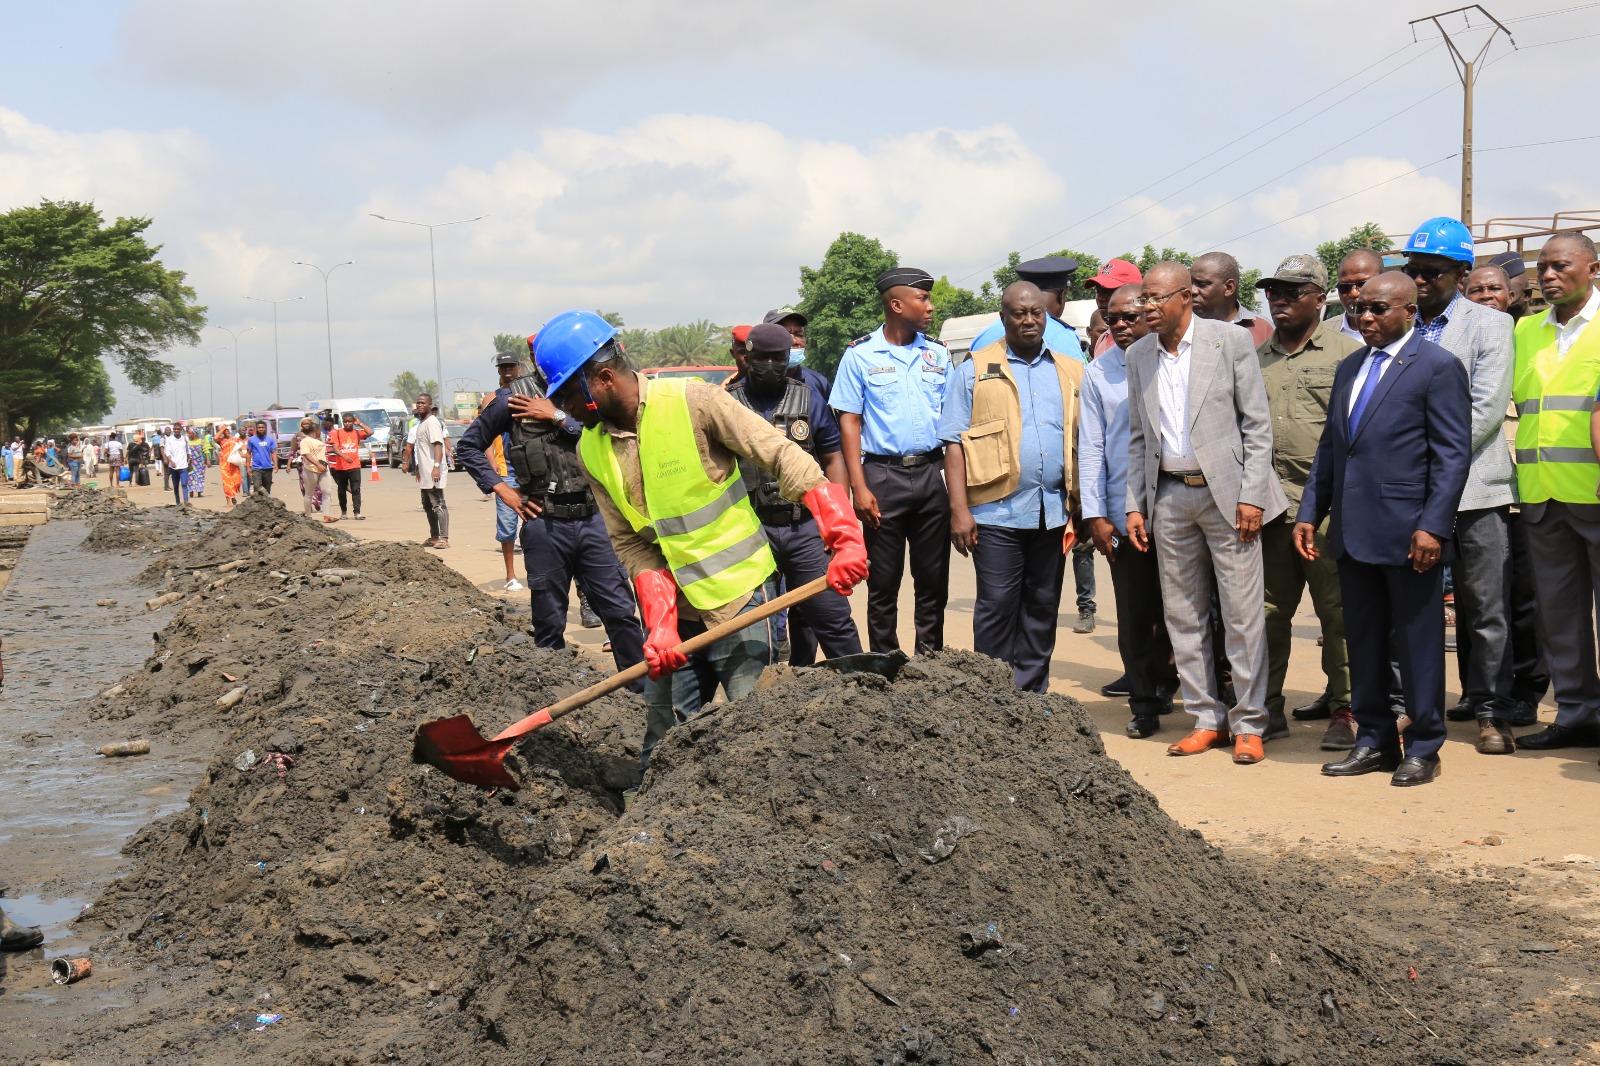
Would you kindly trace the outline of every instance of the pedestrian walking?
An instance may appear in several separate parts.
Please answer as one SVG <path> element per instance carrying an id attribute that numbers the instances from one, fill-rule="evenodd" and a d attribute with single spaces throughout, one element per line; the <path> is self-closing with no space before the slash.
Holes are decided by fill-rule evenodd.
<path id="1" fill-rule="evenodd" d="M 1101 690 L 1107 694 L 1121 693 L 1129 699 L 1131 718 L 1124 732 L 1138 740 L 1159 732 L 1159 717 L 1171 711 L 1171 697 L 1179 688 L 1164 616 L 1159 567 L 1155 550 L 1138 551 L 1127 541 L 1126 507 L 1130 441 L 1126 350 L 1150 331 L 1142 309 L 1141 285 L 1132 282 L 1116 290 L 1108 300 L 1105 316 L 1114 344 L 1095 357 L 1085 371 L 1080 404 L 1078 461 L 1081 513 L 1095 548 L 1109 560 L 1117 612 L 1118 649 L 1124 675 Z"/>
<path id="2" fill-rule="evenodd" d="M 71 484 L 76 487 L 81 483 L 84 463 L 84 456 L 83 445 L 76 433 L 69 434 L 66 450 L 67 465 L 71 475 Z"/>
<path id="3" fill-rule="evenodd" d="M 253 432 L 246 442 L 249 455 L 248 490 L 271 495 L 274 473 L 276 469 L 278 442 L 276 436 L 268 431 L 267 422 L 258 419 L 253 426 Z"/>
<path id="4" fill-rule="evenodd" d="M 964 360 L 946 394 L 940 425 L 951 511 L 951 538 L 956 551 L 972 557 L 978 585 L 973 610 L 974 650 L 1011 664 L 1017 688 L 1042 693 L 1048 686 L 1067 553 L 1070 548 L 1075 493 L 1078 401 L 1084 366 L 1076 334 L 1056 334 L 1067 351 L 1057 351 L 1050 343 L 1045 297 L 1034 283 L 1020 280 L 1004 289 L 1000 312 L 1005 334 Z"/>
<path id="5" fill-rule="evenodd" d="M 371 436 L 371 429 L 359 420 L 353 411 L 342 414 L 342 425 L 332 430 L 325 441 L 330 472 L 337 490 L 340 518 L 348 517 L 353 511 L 354 520 L 364 520 L 362 513 L 362 469 L 359 446 Z"/>
<path id="6" fill-rule="evenodd" d="M 1341 332 L 1337 322 L 1322 319 L 1329 281 L 1324 263 L 1314 254 L 1296 254 L 1285 258 L 1271 275 L 1259 280 L 1275 328 L 1271 337 L 1257 348 L 1272 424 L 1272 464 L 1291 510 L 1263 525 L 1261 535 L 1268 665 L 1265 703 L 1269 718 L 1265 739 L 1269 741 L 1290 735 L 1283 690 L 1290 658 L 1293 619 L 1307 587 L 1322 630 L 1321 661 L 1329 722 L 1320 743 L 1322 750 L 1348 750 L 1355 744 L 1356 724 L 1350 709 L 1350 679 L 1337 567 L 1320 528 L 1317 534 L 1317 558 L 1304 559 L 1294 547 L 1293 526 L 1328 415 L 1328 404 L 1335 375 L 1341 362 L 1361 346 Z"/>
<path id="7" fill-rule="evenodd" d="M 324 523 L 332 523 L 339 520 L 325 513 L 327 498 L 327 474 L 329 467 L 326 444 L 322 437 L 321 426 L 315 418 L 307 417 L 301 420 L 296 446 L 296 454 L 300 461 L 299 477 L 303 500 L 303 513 L 309 516 L 320 516 Z"/>
<path id="8" fill-rule="evenodd" d="M 842 356 L 830 400 L 839 417 L 842 447 L 857 514 L 864 525 L 871 566 L 868 578 L 868 642 L 873 652 L 899 650 L 898 597 L 908 549 L 915 594 L 915 652 L 922 655 L 943 648 L 944 613 L 948 598 L 950 517 L 937 427 L 951 366 L 948 350 L 923 334 L 932 322 L 932 276 L 920 269 L 900 267 L 883 272 L 876 281 L 885 321 L 876 331 L 851 343 Z"/>
<path id="9" fill-rule="evenodd" d="M 1516 326 L 1513 398 L 1519 413 L 1515 446 L 1522 521 L 1527 530 L 1536 588 L 1538 625 L 1557 706 L 1555 721 L 1540 731 L 1518 737 L 1518 746 L 1533 751 L 1600 744 L 1600 676 L 1593 611 L 1600 585 L 1600 467 L 1594 442 L 1600 439 L 1600 418 L 1594 413 L 1600 392 L 1600 330 L 1593 325 L 1600 312 L 1599 265 L 1594 244 L 1586 235 L 1565 232 L 1549 239 L 1539 253 L 1535 276 L 1550 310 L 1522 318 Z"/>
<path id="10" fill-rule="evenodd" d="M 150 483 L 148 465 L 152 459 L 152 448 L 143 431 L 135 431 L 133 442 L 129 444 L 127 452 L 131 483 L 146 488 Z"/>
<path id="11" fill-rule="evenodd" d="M 206 467 L 207 463 L 198 430 L 192 427 L 187 430 L 186 436 L 189 464 L 186 475 L 188 494 L 192 497 L 203 497 L 206 483 Z"/>
<path id="12" fill-rule="evenodd" d="M 648 636 L 643 649 L 652 676 L 645 689 L 649 715 L 640 761 L 647 767 L 653 747 L 672 725 L 699 712 L 705 700 L 697 671 L 715 676 L 730 701 L 748 694 L 773 655 L 771 629 L 765 622 L 748 626 L 696 656 L 695 670 L 677 647 L 682 639 L 745 612 L 773 595 L 776 563 L 739 472 L 739 459 L 750 460 L 776 473 L 783 499 L 803 503 L 816 519 L 822 541 L 833 554 L 826 573 L 833 590 L 846 595 L 866 574 L 868 556 L 844 487 L 828 482 L 817 463 L 784 434 L 719 388 L 696 380 L 650 379 L 633 372 L 615 339 L 616 329 L 593 313 L 574 311 L 554 317 L 539 333 L 533 351 L 555 402 L 585 426 L 577 451 L 619 558 L 632 574 Z"/>
<path id="13" fill-rule="evenodd" d="M 238 499 L 246 482 L 249 459 L 248 448 L 243 439 L 231 433 L 227 427 L 223 427 L 219 434 L 219 471 L 224 497 L 230 508 L 237 505 Z"/>
<path id="14" fill-rule="evenodd" d="M 495 539 L 501 550 L 505 576 L 502 591 L 520 592 L 526 587 L 517 578 L 514 566 L 518 541 L 526 541 L 538 532 L 526 528 L 521 506 L 513 506 L 494 493 L 491 485 L 486 494 L 493 496 L 496 513 Z M 487 436 L 487 446 L 479 446 L 495 477 L 513 489 L 520 489 L 520 477 L 510 466 L 507 455 L 507 432 Z M 499 383 L 496 393 L 484 398 L 479 410 L 479 418 L 496 397 L 506 398 L 510 393 L 510 386 L 523 375 L 522 358 L 515 352 L 504 351 L 496 353 L 494 361 Z M 564 605 L 559 621 L 561 630 L 565 628 L 566 616 Z M 469 475 L 478 478 L 469 467 Z"/>
<path id="15" fill-rule="evenodd" d="M 1466 369 L 1452 353 L 1425 339 L 1415 325 L 1417 287 L 1405 274 L 1389 271 L 1366 283 L 1354 307 L 1368 344 L 1340 363 L 1332 389 L 1329 415 L 1298 512 L 1294 536 L 1297 550 L 1308 562 L 1317 559 L 1316 530 L 1328 518 L 1326 545 L 1337 564 L 1345 614 L 1362 622 L 1347 631 L 1357 741 L 1345 758 L 1322 765 L 1323 775 L 1341 777 L 1388 771 L 1396 787 L 1430 783 L 1439 774 L 1439 751 L 1444 739 L 1444 622 L 1441 560 L 1449 557 L 1458 504 L 1468 478 L 1472 408 Z M 1409 718 L 1402 738 L 1391 704 L 1391 648 L 1397 660 Z"/>
<path id="16" fill-rule="evenodd" d="M 423 546 L 439 549 L 449 548 L 449 514 L 445 496 L 448 474 L 449 459 L 446 450 L 446 432 L 429 393 L 420 393 L 415 400 L 414 410 L 418 420 L 412 450 L 412 465 L 420 488 L 422 505 L 428 521 L 430 534 Z"/>
<path id="17" fill-rule="evenodd" d="M 167 474 L 167 481 L 174 496 L 175 505 L 181 508 L 188 505 L 189 483 L 186 477 L 190 462 L 188 442 L 181 432 L 181 427 L 175 427 L 161 438 L 160 452 L 162 461 Z"/>
<path id="18" fill-rule="evenodd" d="M 1171 755 L 1191 755 L 1232 742 L 1234 762 L 1249 765 L 1264 758 L 1266 658 L 1260 528 L 1285 510 L 1286 502 L 1273 469 L 1270 415 L 1259 363 L 1248 331 L 1194 314 L 1190 272 L 1180 263 L 1163 262 L 1144 275 L 1142 302 L 1152 331 L 1128 351 L 1130 441 L 1127 532 L 1136 550 L 1157 549 L 1165 612 L 1186 708 L 1196 718 L 1193 732 L 1167 749 Z M 1236 701 L 1230 709 L 1219 698 L 1209 619 L 1213 579 L 1217 590 L 1225 645 Z"/>

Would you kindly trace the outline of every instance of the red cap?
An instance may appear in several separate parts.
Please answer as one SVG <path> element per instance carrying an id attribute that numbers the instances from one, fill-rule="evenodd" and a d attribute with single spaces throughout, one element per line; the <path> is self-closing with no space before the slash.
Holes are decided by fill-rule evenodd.
<path id="1" fill-rule="evenodd" d="M 752 325 L 744 324 L 731 327 L 731 335 L 733 342 L 741 344 L 746 344 L 748 340 L 748 336 Z"/>
<path id="2" fill-rule="evenodd" d="M 1133 263 L 1123 259 L 1112 259 L 1103 265 L 1100 273 L 1088 280 L 1087 284 L 1094 285 L 1113 290 L 1128 284 L 1138 284 L 1142 282 L 1141 272 Z"/>

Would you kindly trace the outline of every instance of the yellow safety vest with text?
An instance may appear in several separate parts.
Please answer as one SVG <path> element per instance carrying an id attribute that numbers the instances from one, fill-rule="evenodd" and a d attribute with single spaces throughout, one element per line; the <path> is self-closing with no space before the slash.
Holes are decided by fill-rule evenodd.
<path id="1" fill-rule="evenodd" d="M 713 610 L 757 588 L 777 569 L 774 558 L 737 466 L 725 482 L 714 482 L 704 467 L 697 444 L 683 380 L 660 379 L 650 382 L 647 401 L 640 406 L 638 441 L 646 514 L 632 506 L 609 432 L 602 426 L 585 428 L 578 445 L 586 470 L 602 486 L 635 531 L 656 542 L 687 601 L 698 610 Z"/>
<path id="2" fill-rule="evenodd" d="M 1569 503 L 1595 503 L 1600 469 L 1591 440 L 1591 416 L 1600 382 L 1600 330 L 1587 323 L 1565 355 L 1558 352 L 1556 328 L 1543 313 L 1524 317 L 1516 326 L 1512 397 L 1519 416 L 1515 440 L 1519 500 L 1524 503 L 1540 503 L 1553 500 Z"/>

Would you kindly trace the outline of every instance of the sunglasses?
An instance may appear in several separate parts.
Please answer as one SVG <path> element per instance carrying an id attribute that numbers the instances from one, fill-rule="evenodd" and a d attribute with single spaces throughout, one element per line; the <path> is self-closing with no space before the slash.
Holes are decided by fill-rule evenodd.
<path id="1" fill-rule="evenodd" d="M 1375 316 L 1381 316 L 1386 314 L 1397 305 L 1379 301 L 1367 302 L 1358 301 L 1351 306 L 1358 317 L 1369 313 Z"/>
<path id="2" fill-rule="evenodd" d="M 1358 291 L 1365 282 L 1338 282 L 1335 289 L 1342 294 Z"/>
<path id="3" fill-rule="evenodd" d="M 1102 316 L 1105 323 L 1109 326 L 1121 323 L 1135 324 L 1141 320 L 1143 316 L 1137 312 L 1122 312 L 1118 313 L 1107 313 Z"/>
<path id="4" fill-rule="evenodd" d="M 1444 274 L 1451 272 L 1455 268 L 1424 267 L 1407 263 L 1402 268 L 1402 272 L 1413 280 L 1424 280 L 1431 283 Z"/>
<path id="5" fill-rule="evenodd" d="M 1311 287 L 1306 287 L 1284 284 L 1268 284 L 1261 287 L 1269 300 L 1274 299 L 1292 300 L 1311 295 L 1323 295 L 1322 290 Z"/>

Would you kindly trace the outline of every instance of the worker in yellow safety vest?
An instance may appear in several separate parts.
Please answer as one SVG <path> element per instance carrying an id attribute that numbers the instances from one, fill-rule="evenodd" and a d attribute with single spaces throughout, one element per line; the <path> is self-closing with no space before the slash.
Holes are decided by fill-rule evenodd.
<path id="1" fill-rule="evenodd" d="M 1600 587 L 1600 460 L 1595 443 L 1600 421 L 1600 328 L 1594 325 L 1600 306 L 1596 245 L 1583 234 L 1565 232 L 1549 239 L 1539 254 L 1536 276 L 1550 307 L 1547 314 L 1524 316 L 1516 326 L 1512 398 L 1519 416 L 1514 448 L 1522 522 L 1527 523 L 1537 600 L 1539 630 L 1558 707 L 1553 725 L 1517 739 L 1518 747 L 1536 750 L 1600 744 L 1600 674 L 1593 617 L 1596 592 Z"/>
<path id="2" fill-rule="evenodd" d="M 651 672 L 646 688 L 647 724 L 640 762 L 647 767 L 652 749 L 672 725 L 697 713 L 708 695 L 700 683 L 719 684 L 731 701 L 751 692 L 763 668 L 774 660 L 772 630 L 767 622 L 755 623 L 712 645 L 692 663 L 675 648 L 682 640 L 753 609 L 774 595 L 775 560 L 739 472 L 739 458 L 757 463 L 775 473 L 782 497 L 808 507 L 832 556 L 826 573 L 831 587 L 847 596 L 868 570 L 862 530 L 843 486 L 828 481 L 814 459 L 782 432 L 721 389 L 696 379 L 650 379 L 632 370 L 611 326 L 592 312 L 572 311 L 556 316 L 538 332 L 532 352 L 553 401 L 585 426 L 577 450 L 618 557 L 632 576 L 647 634 L 644 650 Z"/>

